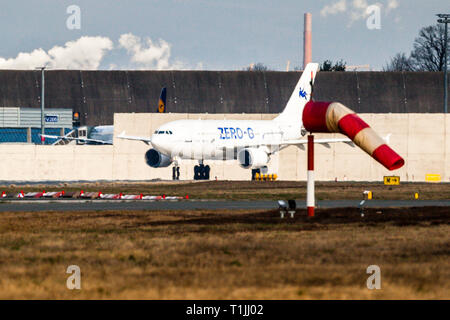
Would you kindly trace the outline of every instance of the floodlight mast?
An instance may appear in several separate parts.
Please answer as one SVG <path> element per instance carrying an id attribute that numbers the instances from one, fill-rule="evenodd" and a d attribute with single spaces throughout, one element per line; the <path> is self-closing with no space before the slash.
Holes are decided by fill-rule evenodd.
<path id="1" fill-rule="evenodd" d="M 42 67 L 35 68 L 38 70 L 41 70 L 41 144 L 44 144 L 45 124 L 45 70 L 47 66 L 45 65 Z"/>
<path id="2" fill-rule="evenodd" d="M 444 42 L 444 75 L 444 113 L 448 113 L 448 59 L 448 23 L 450 23 L 450 14 L 436 14 L 439 18 L 437 22 L 439 23 L 443 23 L 445 25 Z"/>

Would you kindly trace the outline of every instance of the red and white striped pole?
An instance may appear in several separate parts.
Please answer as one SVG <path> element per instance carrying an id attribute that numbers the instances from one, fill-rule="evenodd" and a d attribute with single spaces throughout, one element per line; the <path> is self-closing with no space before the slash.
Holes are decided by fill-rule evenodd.
<path id="1" fill-rule="evenodd" d="M 308 135 L 307 152 L 308 159 L 307 160 L 307 165 L 308 169 L 307 174 L 307 197 L 306 201 L 308 217 L 313 217 L 314 215 L 315 202 L 314 187 L 314 135 Z"/>

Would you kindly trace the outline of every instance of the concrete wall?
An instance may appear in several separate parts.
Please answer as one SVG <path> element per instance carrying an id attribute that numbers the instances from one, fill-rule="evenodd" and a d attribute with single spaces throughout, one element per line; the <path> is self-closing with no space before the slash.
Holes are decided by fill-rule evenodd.
<path id="1" fill-rule="evenodd" d="M 50 70 L 46 73 L 46 108 L 68 108 L 81 113 L 81 125 L 113 124 L 113 113 L 138 112 L 156 112 L 158 99 L 161 87 L 167 86 L 167 110 L 174 113 L 278 113 L 282 111 L 300 76 L 301 72 L 277 72 L 273 71 L 261 72 L 231 71 L 100 71 Z M 320 72 L 317 77 L 314 92 L 316 100 L 339 101 L 359 113 L 439 113 L 443 111 L 443 74 L 438 72 Z M 40 86 L 41 76 L 40 71 L 2 70 L 0 74 L 0 107 L 21 107 L 40 108 L 41 92 Z"/>
<path id="2" fill-rule="evenodd" d="M 403 181 L 424 181 L 427 173 L 440 174 L 443 181 L 450 182 L 450 115 L 436 114 L 360 114 L 381 136 L 392 133 L 390 144 L 406 161 L 405 167 L 391 173 L 358 148 L 353 148 L 345 144 L 331 144 L 329 149 L 321 145 L 315 146 L 316 158 L 316 176 L 318 180 L 335 180 L 379 181 L 386 175 L 400 175 Z M 0 181 L 91 180 L 134 180 L 171 179 L 171 167 L 155 169 L 147 166 L 144 160 L 144 154 L 150 147 L 141 142 L 116 139 L 113 146 L 51 146 L 8 144 L 0 144 Z M 148 136 L 160 125 L 166 122 L 178 119 L 273 119 L 273 114 L 115 114 L 115 136 L 124 131 L 129 135 Z M 272 173 L 277 173 L 280 180 L 306 180 L 306 151 L 291 145 L 270 160 L 269 169 Z M 241 169 L 235 161 L 210 161 L 212 179 L 250 180 L 250 171 Z M 182 161 L 181 166 L 181 179 L 192 179 L 195 161 Z M 316 137 L 336 137 L 339 135 L 318 135 Z"/>

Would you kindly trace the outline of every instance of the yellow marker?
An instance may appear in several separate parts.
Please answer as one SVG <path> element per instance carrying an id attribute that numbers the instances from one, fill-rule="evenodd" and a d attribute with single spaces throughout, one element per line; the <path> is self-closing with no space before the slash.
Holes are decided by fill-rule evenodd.
<path id="1" fill-rule="evenodd" d="M 276 180 L 277 178 L 277 174 L 273 174 L 273 180 Z"/>
<path id="2" fill-rule="evenodd" d="M 398 176 L 384 176 L 384 184 L 387 185 L 399 185 L 400 183 L 400 177 Z"/>
<path id="3" fill-rule="evenodd" d="M 260 174 L 259 173 L 255 173 L 255 180 L 259 180 L 260 176 Z"/>
<path id="4" fill-rule="evenodd" d="M 441 180 L 441 175 L 439 174 L 426 174 L 425 180 L 428 182 L 440 182 Z"/>
<path id="5" fill-rule="evenodd" d="M 416 192 L 414 195 L 414 199 L 417 199 L 415 200 L 419 199 L 419 193 Z"/>
<path id="6" fill-rule="evenodd" d="M 368 200 L 372 200 L 372 191 L 369 191 L 367 196 Z"/>

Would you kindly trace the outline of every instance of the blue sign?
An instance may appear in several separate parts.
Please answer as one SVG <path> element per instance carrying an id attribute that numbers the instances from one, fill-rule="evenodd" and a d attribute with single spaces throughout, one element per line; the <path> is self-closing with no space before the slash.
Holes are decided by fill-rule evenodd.
<path id="1" fill-rule="evenodd" d="M 306 97 L 307 95 L 306 91 L 305 91 L 301 88 L 300 87 L 299 96 L 306 99 L 308 98 Z"/>
<path id="2" fill-rule="evenodd" d="M 48 123 L 54 123 L 58 122 L 59 118 L 59 116 L 57 115 L 45 115 L 45 122 Z"/>
<path id="3" fill-rule="evenodd" d="M 253 139 L 254 137 L 254 133 L 252 128 L 247 128 L 247 130 L 242 130 L 241 128 L 223 127 L 219 127 L 218 129 L 220 132 L 220 139 L 243 139 L 246 134 L 248 138 Z"/>

